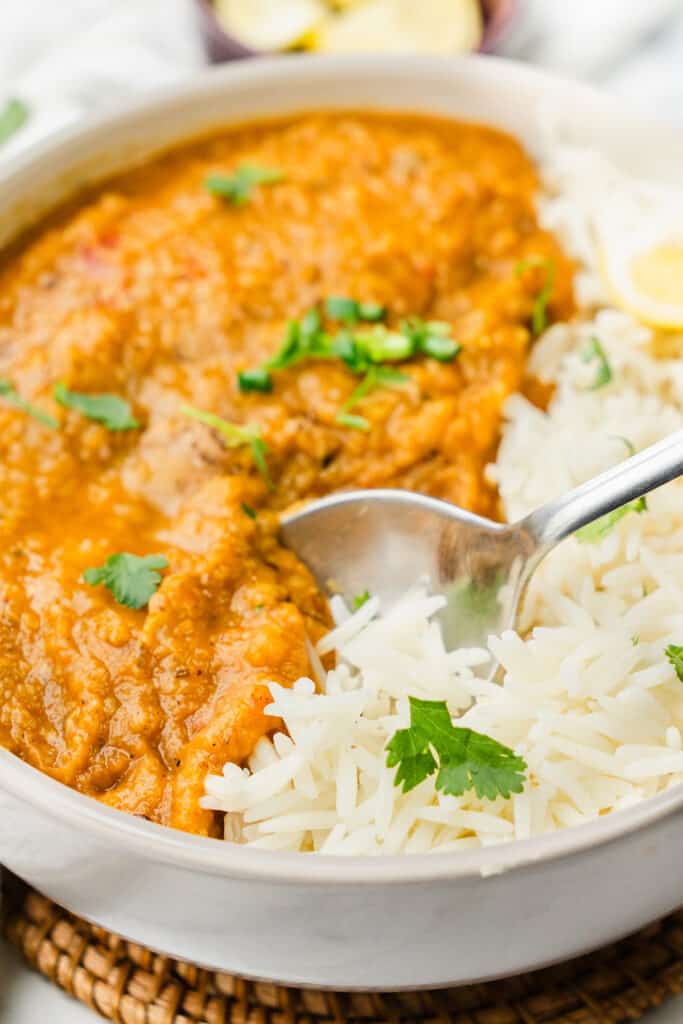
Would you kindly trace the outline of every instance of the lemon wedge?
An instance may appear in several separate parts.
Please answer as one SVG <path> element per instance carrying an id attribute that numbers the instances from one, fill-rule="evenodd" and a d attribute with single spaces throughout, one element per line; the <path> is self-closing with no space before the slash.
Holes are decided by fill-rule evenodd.
<path id="1" fill-rule="evenodd" d="M 320 0 L 215 0 L 216 12 L 224 28 L 245 45 L 256 50 L 272 52 L 290 49 L 299 45 L 316 30 L 328 10 Z"/>
<path id="2" fill-rule="evenodd" d="M 596 218 L 600 267 L 607 286 L 617 304 L 650 326 L 668 329 L 683 329 L 683 206 L 680 194 L 675 196 L 651 194 L 632 195 L 628 200 L 607 201 L 603 213 Z"/>
<path id="3" fill-rule="evenodd" d="M 315 47 L 323 51 L 340 53 L 363 52 L 382 52 L 386 53 L 419 52 L 451 54 L 469 51 L 478 48 L 482 37 L 482 21 L 480 4 L 475 0 L 367 0 L 349 7 L 337 15 L 329 16 L 321 25 L 315 37 Z"/>

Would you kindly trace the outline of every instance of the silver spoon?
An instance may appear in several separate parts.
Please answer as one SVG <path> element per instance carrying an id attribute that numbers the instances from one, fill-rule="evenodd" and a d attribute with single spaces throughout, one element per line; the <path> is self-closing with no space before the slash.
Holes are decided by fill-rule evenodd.
<path id="1" fill-rule="evenodd" d="M 489 635 L 515 626 L 526 589 L 538 564 L 560 541 L 584 526 L 683 474 L 683 429 L 540 508 L 515 524 L 503 525 L 472 514 L 445 501 L 398 489 L 363 490 L 343 492 L 312 502 L 282 518 L 281 538 L 308 566 L 323 589 L 349 598 L 367 591 L 387 605 L 419 581 L 427 578 L 433 592 L 447 597 L 442 619 L 446 647 L 484 646 Z"/>

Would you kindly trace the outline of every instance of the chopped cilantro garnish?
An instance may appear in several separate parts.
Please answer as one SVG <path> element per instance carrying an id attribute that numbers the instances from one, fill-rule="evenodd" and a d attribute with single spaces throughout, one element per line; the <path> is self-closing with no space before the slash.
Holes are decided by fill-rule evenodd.
<path id="1" fill-rule="evenodd" d="M 27 414 L 49 428 L 53 429 L 57 429 L 59 425 L 57 420 L 52 416 L 21 397 L 17 392 L 15 387 L 12 382 L 4 378 L 0 378 L 0 397 L 8 404 L 14 408 Z"/>
<path id="2" fill-rule="evenodd" d="M 452 361 L 462 347 L 450 337 L 450 325 L 439 321 L 424 321 L 416 317 L 403 321 L 398 331 L 389 329 L 381 323 L 355 330 L 360 321 L 377 321 L 385 316 L 385 308 L 376 303 L 362 303 L 346 297 L 328 297 L 325 306 L 327 315 L 345 324 L 333 337 L 324 330 L 319 310 L 315 306 L 299 321 L 290 321 L 283 343 L 274 356 L 260 367 L 238 373 L 238 384 L 241 391 L 270 391 L 272 387 L 272 372 L 288 368 L 305 359 L 341 359 L 354 374 L 364 377 L 336 417 L 337 424 L 366 432 L 371 426 L 364 417 L 350 414 L 351 409 L 364 397 L 377 388 L 403 382 L 407 377 L 387 364 L 404 362 L 419 353 L 444 361 Z"/>
<path id="3" fill-rule="evenodd" d="M 246 503 L 242 502 L 241 507 L 242 511 L 250 518 L 255 520 L 257 517 L 257 512 L 250 506 Z"/>
<path id="4" fill-rule="evenodd" d="M 249 164 L 241 164 L 233 174 L 211 174 L 205 180 L 205 186 L 210 193 L 228 200 L 235 206 L 243 206 L 250 200 L 252 191 L 255 186 L 279 183 L 286 177 L 283 172 L 277 169 L 266 168 Z"/>
<path id="5" fill-rule="evenodd" d="M 591 336 L 590 340 L 582 348 L 580 354 L 581 361 L 584 363 L 596 363 L 596 368 L 594 380 L 589 389 L 594 390 L 600 389 L 609 383 L 612 378 L 612 372 L 611 367 L 603 347 L 599 339 L 595 336 Z"/>
<path id="6" fill-rule="evenodd" d="M 370 595 L 367 589 L 360 594 L 353 597 L 352 600 L 352 606 L 354 610 L 358 610 L 370 599 Z"/>
<path id="7" fill-rule="evenodd" d="M 454 726 L 445 701 L 428 701 L 410 697 L 410 727 L 397 731 L 387 746 L 387 767 L 398 767 L 393 784 L 407 792 L 438 771 L 435 782 L 436 788 L 446 794 L 459 796 L 472 788 L 479 798 L 494 800 L 499 796 L 507 798 L 513 793 L 523 792 L 527 766 L 523 758 L 490 737 L 467 728 Z"/>
<path id="8" fill-rule="evenodd" d="M 260 434 L 260 427 L 256 425 L 240 425 L 231 423 L 214 414 L 197 409 L 188 405 L 183 405 L 180 410 L 182 414 L 194 419 L 218 431 L 229 448 L 249 447 L 253 461 L 269 488 L 273 489 L 273 484 L 269 474 L 266 457 L 268 449 Z"/>
<path id="9" fill-rule="evenodd" d="M 683 682 L 683 646 L 671 644 L 666 647 L 665 654 L 667 658 L 673 667 L 679 680 Z"/>
<path id="10" fill-rule="evenodd" d="M 378 325 L 373 328 L 354 334 L 354 341 L 361 357 L 375 365 L 387 362 L 402 362 L 412 357 L 415 353 L 415 345 L 410 336 L 403 332 L 392 331 L 382 325 Z"/>
<path id="11" fill-rule="evenodd" d="M 7 141 L 24 125 L 28 118 L 30 112 L 28 107 L 22 100 L 15 98 L 10 98 L 0 112 L 0 145 Z"/>
<path id="12" fill-rule="evenodd" d="M 118 603 L 134 609 L 139 609 L 145 607 L 162 581 L 158 570 L 168 568 L 168 562 L 164 555 L 156 554 L 141 557 L 127 553 L 117 553 L 108 557 L 103 565 L 86 569 L 83 575 L 85 582 L 92 586 L 103 584 L 113 595 Z"/>
<path id="13" fill-rule="evenodd" d="M 238 374 L 238 380 L 239 388 L 242 392 L 255 391 L 264 393 L 272 391 L 272 378 L 268 370 L 264 367 L 261 367 L 243 371 Z"/>
<path id="14" fill-rule="evenodd" d="M 374 302 L 360 302 L 351 298 L 333 296 L 327 298 L 325 302 L 326 315 L 332 319 L 341 321 L 348 325 L 356 325 L 359 321 L 374 322 L 382 320 L 386 314 L 386 307 Z"/>
<path id="15" fill-rule="evenodd" d="M 60 405 L 77 411 L 89 419 L 102 424 L 112 431 L 124 431 L 138 428 L 140 424 L 131 414 L 131 408 L 128 402 L 118 396 L 106 393 L 93 395 L 68 390 L 63 382 L 58 382 L 53 388 L 53 396 Z"/>
<path id="16" fill-rule="evenodd" d="M 641 514 L 647 510 L 647 501 L 645 496 L 641 496 L 590 523 L 576 531 L 575 536 L 581 543 L 597 543 L 607 536 L 619 521 L 630 512 Z"/>
<path id="17" fill-rule="evenodd" d="M 619 441 L 623 443 L 626 448 L 628 452 L 629 458 L 636 454 L 636 449 L 634 444 L 627 438 L 623 436 L 619 435 L 611 435 L 614 439 Z"/>
<path id="18" fill-rule="evenodd" d="M 378 388 L 387 386 L 391 387 L 403 384 L 408 380 L 407 376 L 392 367 L 384 366 L 370 366 L 363 379 L 344 404 L 335 419 L 338 424 L 364 430 L 369 428 L 368 421 L 361 417 L 349 417 L 350 410 L 369 394 Z"/>
<path id="19" fill-rule="evenodd" d="M 365 417 L 342 411 L 335 416 L 335 421 L 338 425 L 365 432 L 370 431 L 370 423 Z"/>
<path id="20" fill-rule="evenodd" d="M 411 342 L 413 346 L 413 353 L 418 352 L 444 362 L 450 362 L 461 352 L 461 345 L 452 339 L 450 324 L 440 321 L 424 321 L 417 317 L 412 317 L 401 323 L 401 331 Z"/>
<path id="21" fill-rule="evenodd" d="M 515 267 L 515 273 L 519 276 L 532 269 L 545 269 L 545 278 L 543 284 L 535 297 L 532 309 L 532 331 L 535 336 L 541 335 L 548 325 L 548 305 L 551 298 L 555 282 L 556 268 L 554 260 L 534 257 L 518 262 Z"/>
<path id="22" fill-rule="evenodd" d="M 631 639 L 631 643 L 634 647 L 639 645 L 640 641 L 640 638 L 638 634 L 633 634 L 630 639 Z"/>

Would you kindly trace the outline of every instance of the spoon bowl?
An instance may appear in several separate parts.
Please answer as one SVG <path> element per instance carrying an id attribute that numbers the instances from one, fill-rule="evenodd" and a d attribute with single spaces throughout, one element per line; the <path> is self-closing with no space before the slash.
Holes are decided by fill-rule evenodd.
<path id="1" fill-rule="evenodd" d="M 310 503 L 281 518 L 281 537 L 311 570 L 322 588 L 329 594 L 340 593 L 349 600 L 367 591 L 388 605 L 420 581 L 428 581 L 431 591 L 447 598 L 441 619 L 446 648 L 485 647 L 489 636 L 515 627 L 526 589 L 538 564 L 557 543 L 576 531 L 607 516 L 597 533 L 608 532 L 619 509 L 683 473 L 683 431 L 679 431 L 583 484 L 510 526 L 485 519 L 447 502 L 408 491 L 392 489 L 360 490 L 340 493 Z"/>

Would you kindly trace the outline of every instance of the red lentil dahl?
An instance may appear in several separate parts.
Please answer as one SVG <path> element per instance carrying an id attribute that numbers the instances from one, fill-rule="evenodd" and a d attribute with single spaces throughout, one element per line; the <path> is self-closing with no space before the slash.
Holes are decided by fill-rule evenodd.
<path id="1" fill-rule="evenodd" d="M 327 625 L 326 605 L 305 569 L 276 542 L 276 511 L 302 499 L 349 487 L 399 486 L 420 490 L 493 515 L 497 498 L 482 476 L 498 440 L 502 402 L 522 384 L 534 296 L 544 282 L 541 271 L 515 272 L 519 260 L 553 260 L 556 272 L 549 312 L 563 318 L 572 311 L 571 266 L 535 218 L 535 170 L 515 140 L 485 127 L 418 117 L 348 114 L 310 116 L 240 128 L 180 149 L 112 182 L 63 213 L 8 257 L 0 270 L 0 373 L 22 396 L 60 420 L 52 429 L 0 399 L 0 743 L 46 773 L 117 808 L 193 832 L 211 835 L 214 821 L 198 804 L 206 772 L 245 758 L 268 726 L 262 712 L 271 679 L 287 686 L 308 670 L 305 636 L 318 637 Z M 420 356 L 405 364 L 406 386 L 377 389 L 358 406 L 370 430 L 344 429 L 334 418 L 359 381 L 340 360 L 307 360 L 276 374 L 272 393 L 240 393 L 235 374 L 273 356 L 288 323 L 331 294 L 385 304 L 391 324 L 411 315 L 448 322 L 463 351 L 450 363 Z M 165 554 L 170 566 L 146 609 L 124 608 L 106 588 L 86 586 L 82 572 L 121 551 Z M 114 392 L 129 401 L 141 429 L 115 432 L 53 402 L 56 381 L 84 393 Z M 269 491 L 245 447 L 227 448 L 216 431 L 179 413 L 183 403 L 261 428 L 274 487 Z M 205 189 L 206 174 L 232 171 L 243 162 L 282 170 L 283 181 L 254 188 L 247 204 L 234 206 Z"/>

